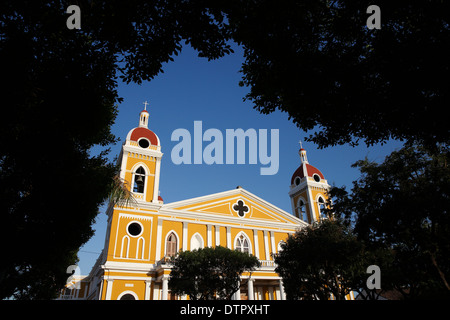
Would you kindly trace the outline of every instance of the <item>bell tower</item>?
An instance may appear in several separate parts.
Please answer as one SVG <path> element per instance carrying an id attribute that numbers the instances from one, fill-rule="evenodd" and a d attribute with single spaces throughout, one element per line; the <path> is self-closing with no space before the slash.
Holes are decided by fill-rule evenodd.
<path id="1" fill-rule="evenodd" d="M 292 210 L 294 215 L 300 219 L 308 223 L 312 223 L 317 222 L 326 217 L 323 211 L 327 205 L 328 195 L 327 193 L 330 187 L 321 171 L 309 164 L 306 151 L 302 146 L 299 151 L 300 161 L 300 165 L 292 176 L 291 181 L 289 195 L 291 199 Z"/>
<path id="2" fill-rule="evenodd" d="M 158 136 L 148 128 L 149 118 L 149 113 L 146 109 L 148 104 L 146 100 L 144 103 L 144 110 L 141 111 L 139 117 L 139 126 L 130 130 L 123 145 L 119 158 L 121 162 L 120 178 L 128 182 L 134 197 L 138 201 L 157 203 L 161 203 L 162 199 L 159 195 L 159 187 L 161 160 L 162 156 L 160 142 Z"/>

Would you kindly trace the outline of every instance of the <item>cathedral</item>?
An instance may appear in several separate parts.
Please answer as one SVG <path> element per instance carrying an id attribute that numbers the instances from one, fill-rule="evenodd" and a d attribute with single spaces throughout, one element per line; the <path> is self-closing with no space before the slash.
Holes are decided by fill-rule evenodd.
<path id="1" fill-rule="evenodd" d="M 292 207 L 292 215 L 239 186 L 235 189 L 165 204 L 159 193 L 159 183 L 161 174 L 162 148 L 159 137 L 148 128 L 149 114 L 145 109 L 139 114 L 139 125 L 129 131 L 119 156 L 120 178 L 128 182 L 136 202 L 133 206 L 120 206 L 110 204 L 107 210 L 107 230 L 104 248 L 88 276 L 73 276 L 76 289 L 64 288 L 59 299 L 116 300 L 186 300 L 190 297 L 173 295 L 167 285 L 172 267 L 167 261 L 178 252 L 206 247 L 222 246 L 255 255 L 259 260 L 262 266 L 250 274 L 244 273 L 241 278 L 243 284 L 233 298 L 237 300 L 286 300 L 282 279 L 276 272 L 272 254 L 278 252 L 280 245 L 290 234 L 322 218 L 321 213 L 326 203 L 329 186 L 323 174 L 308 162 L 306 149 L 299 149 L 300 164 L 290 180 L 289 195 Z"/>

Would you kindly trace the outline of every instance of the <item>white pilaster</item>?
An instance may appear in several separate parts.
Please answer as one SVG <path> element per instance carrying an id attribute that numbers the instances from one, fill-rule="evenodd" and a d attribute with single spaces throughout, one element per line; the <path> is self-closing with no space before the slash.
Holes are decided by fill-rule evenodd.
<path id="1" fill-rule="evenodd" d="M 167 300 L 168 298 L 168 278 L 167 276 L 163 276 L 162 279 L 162 300 Z"/>
<path id="2" fill-rule="evenodd" d="M 144 299 L 146 300 L 150 300 L 151 288 L 152 281 L 150 278 L 149 280 L 145 280 L 145 295 Z"/>
<path id="3" fill-rule="evenodd" d="M 254 250 L 255 248 L 254 253 L 255 257 L 259 259 L 260 258 L 259 251 L 258 233 L 258 230 L 255 229 L 253 230 L 254 246 Z"/>
<path id="4" fill-rule="evenodd" d="M 253 285 L 254 279 L 250 278 L 249 280 L 248 278 L 248 284 L 247 282 L 248 288 L 248 300 L 254 300 L 254 294 Z"/>
<path id="5" fill-rule="evenodd" d="M 269 252 L 268 237 L 266 229 L 263 233 L 264 233 L 264 240 L 265 256 L 265 260 L 270 260 L 270 254 Z"/>
<path id="6" fill-rule="evenodd" d="M 156 243 L 155 262 L 158 262 L 161 258 L 161 251 L 162 243 L 161 245 L 162 239 L 162 225 L 163 221 L 162 219 L 158 219 L 157 228 Z"/>
<path id="7" fill-rule="evenodd" d="M 188 222 L 183 222 L 183 226 L 182 243 L 182 249 L 183 251 L 187 251 L 188 245 Z"/>
<path id="8" fill-rule="evenodd" d="M 207 247 L 212 247 L 212 225 L 208 224 L 207 227 Z"/>
<path id="9" fill-rule="evenodd" d="M 159 189 L 160 171 L 161 162 L 161 158 L 160 157 L 156 157 L 155 176 L 154 187 L 153 194 L 153 198 L 152 202 L 154 203 L 158 203 Z"/>
<path id="10" fill-rule="evenodd" d="M 227 248 L 232 249 L 231 240 L 231 227 L 226 227 L 226 232 L 227 244 Z"/>
<path id="11" fill-rule="evenodd" d="M 109 279 L 107 280 L 107 284 L 105 300 L 111 300 L 112 290 L 112 288 L 114 280 L 113 279 Z"/>
<path id="12" fill-rule="evenodd" d="M 215 227 L 215 245 L 218 246 L 220 245 L 220 227 L 221 226 L 217 225 Z"/>
<path id="13" fill-rule="evenodd" d="M 276 254 L 275 242 L 274 235 L 274 231 L 270 231 L 270 237 L 271 249 L 273 254 Z"/>

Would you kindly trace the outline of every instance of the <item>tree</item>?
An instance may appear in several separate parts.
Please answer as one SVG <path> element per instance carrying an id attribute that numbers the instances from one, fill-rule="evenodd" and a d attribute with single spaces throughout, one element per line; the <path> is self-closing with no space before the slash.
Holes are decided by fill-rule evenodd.
<path id="1" fill-rule="evenodd" d="M 265 115 L 278 109 L 286 112 L 296 125 L 304 131 L 315 130 L 307 139 L 323 147 L 349 143 L 353 145 L 362 140 L 368 145 L 386 141 L 391 138 L 412 141 L 417 140 L 430 145 L 437 143 L 449 143 L 449 126 L 445 118 L 435 116 L 445 112 L 450 100 L 449 83 L 450 62 L 447 58 L 450 54 L 450 2 L 437 0 L 425 1 L 376 1 L 381 10 L 381 29 L 368 29 L 366 22 L 370 15 L 365 12 L 373 1 L 324 0 L 318 1 L 292 1 L 279 2 L 267 1 L 242 1 L 239 6 L 231 9 L 228 18 L 233 39 L 244 48 L 245 61 L 242 67 L 243 79 L 241 85 L 250 87 L 250 93 L 245 97 L 253 102 L 256 109 Z"/>
<path id="2" fill-rule="evenodd" d="M 281 251 L 275 256 L 276 270 L 283 279 L 284 286 L 288 299 L 328 300 L 332 295 L 337 300 L 342 300 L 353 290 L 357 290 L 364 287 L 367 278 L 366 269 L 369 265 L 374 264 L 374 260 L 369 262 L 369 255 L 365 252 L 363 244 L 352 234 L 351 229 L 340 220 L 335 219 L 331 220 L 324 220 L 320 223 L 309 226 L 288 237 L 287 241 L 281 245 Z"/>
<path id="3" fill-rule="evenodd" d="M 233 294 L 239 290 L 240 284 L 240 278 L 243 272 L 251 272 L 261 265 L 257 258 L 249 254 L 219 246 L 214 248 L 208 247 L 179 253 L 171 262 L 173 266 L 171 272 L 169 282 L 169 287 L 173 294 L 183 295 L 188 294 L 191 300 L 204 300 L 225 299 L 230 300 Z"/>
<path id="4" fill-rule="evenodd" d="M 356 236 L 368 246 L 390 248 L 394 254 L 393 262 L 382 270 L 382 275 L 389 275 L 390 286 L 403 293 L 405 298 L 444 297 L 450 296 L 449 278 L 450 274 L 450 170 L 448 166 L 450 154 L 449 147 L 443 147 L 439 150 L 430 150 L 415 144 L 408 145 L 386 157 L 383 163 L 379 164 L 365 160 L 358 161 L 353 166 L 358 167 L 362 174 L 361 178 L 353 183 L 351 194 L 341 188 L 331 191 L 334 197 L 333 210 L 338 214 L 353 220 Z"/>
<path id="5" fill-rule="evenodd" d="M 152 79 L 162 71 L 162 66 L 180 52 L 183 44 L 190 45 L 203 57 L 216 59 L 232 52 L 230 40 L 244 47 L 243 83 L 252 89 L 246 98 L 254 101 L 256 109 L 265 114 L 278 109 L 287 112 L 301 130 L 322 129 L 309 138 L 321 147 L 364 139 L 367 144 L 383 141 L 389 138 L 416 139 L 427 143 L 448 142 L 448 125 L 445 118 L 436 116 L 448 105 L 449 3 L 437 0 L 419 4 L 411 1 L 378 1 L 383 12 L 381 30 L 368 30 L 365 26 L 369 2 L 335 1 L 289 1 L 282 4 L 269 1 L 219 0 L 213 2 L 200 0 L 177 1 L 63 0 L 32 1 L 4 0 L 0 10 L 0 66 L 4 80 L 0 90 L 3 106 L 0 122 L 0 180 L 1 248 L 6 257 L 0 264 L 0 297 L 51 298 L 65 282 L 67 266 L 76 263 L 76 250 L 94 234 L 91 228 L 99 206 L 108 196 L 115 169 L 107 160 L 105 152 L 93 157 L 89 152 L 94 145 L 107 146 L 117 140 L 110 132 L 121 100 L 117 92 L 117 79 L 139 83 Z M 68 5 L 78 5 L 81 9 L 81 30 L 71 30 L 66 27 Z M 43 148 L 49 140 L 51 147 Z"/>
<path id="6" fill-rule="evenodd" d="M 107 198 L 116 199 L 117 193 L 110 194 L 111 188 L 120 187 L 114 180 L 117 169 L 106 158 L 107 150 L 95 156 L 91 154 L 92 147 L 98 145 L 105 147 L 117 141 L 110 130 L 117 113 L 117 104 L 122 101 L 116 90 L 118 75 L 126 82 L 149 80 L 161 71 L 161 66 L 181 50 L 180 42 L 184 39 L 204 56 L 216 58 L 230 51 L 223 38 L 223 34 L 203 6 L 189 2 L 184 3 L 160 1 L 149 3 L 138 1 L 6 1 L 2 2 L 0 10 L 0 67 L 4 81 L 0 89 L 3 109 L 0 120 L 0 248 L 3 254 L 0 264 L 0 298 L 14 297 L 20 299 L 50 299 L 55 297 L 68 278 L 67 267 L 77 262 L 77 251 L 94 233 L 91 227 L 98 212 L 98 208 Z M 73 3 L 81 7 L 81 30 L 68 30 L 66 9 Z"/>

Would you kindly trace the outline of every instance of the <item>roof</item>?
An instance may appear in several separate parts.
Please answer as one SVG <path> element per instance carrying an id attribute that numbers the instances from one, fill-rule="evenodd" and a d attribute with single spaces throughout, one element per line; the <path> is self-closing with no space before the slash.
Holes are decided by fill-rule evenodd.
<path id="1" fill-rule="evenodd" d="M 158 146 L 160 145 L 160 141 L 158 137 L 154 132 L 147 128 L 142 127 L 138 127 L 133 129 L 128 133 L 127 140 L 136 141 L 136 142 L 141 138 L 147 138 L 150 142 L 153 145 Z"/>
<path id="2" fill-rule="evenodd" d="M 319 175 L 321 179 L 325 179 L 322 173 L 315 167 L 307 163 L 302 163 L 297 169 L 292 176 L 291 181 L 291 185 L 294 184 L 294 181 L 296 177 L 302 178 L 306 176 L 313 177 L 314 173 Z"/>

